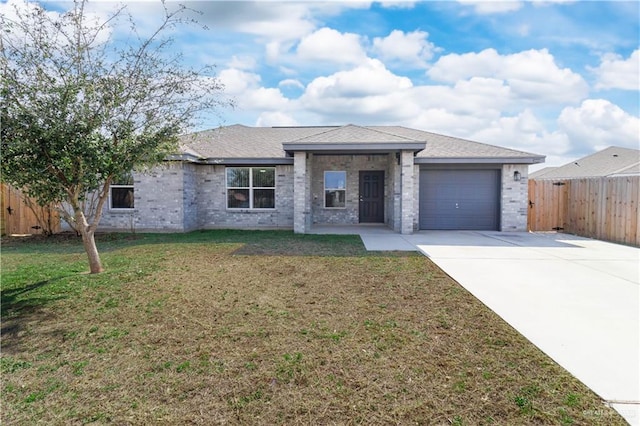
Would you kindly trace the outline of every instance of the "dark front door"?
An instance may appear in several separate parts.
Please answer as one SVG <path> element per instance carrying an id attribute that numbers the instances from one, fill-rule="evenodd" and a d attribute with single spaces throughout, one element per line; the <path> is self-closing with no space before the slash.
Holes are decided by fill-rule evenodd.
<path id="1" fill-rule="evenodd" d="M 360 171 L 359 178 L 359 223 L 380 223 L 384 222 L 384 171 Z"/>

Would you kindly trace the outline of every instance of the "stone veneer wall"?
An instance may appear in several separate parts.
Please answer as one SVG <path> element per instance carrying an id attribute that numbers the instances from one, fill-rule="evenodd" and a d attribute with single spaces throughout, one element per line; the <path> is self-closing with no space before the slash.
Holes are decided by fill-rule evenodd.
<path id="1" fill-rule="evenodd" d="M 226 228 L 293 228 L 294 214 L 294 168 L 290 165 L 276 165 L 276 208 L 272 210 L 226 210 L 225 167 L 220 165 L 198 165 L 171 161 L 148 172 L 134 174 L 135 210 L 110 210 L 107 202 L 104 208 L 99 230 L 174 232 L 201 229 Z M 385 170 L 385 222 L 397 232 L 401 231 L 401 194 L 400 189 L 401 169 L 393 155 L 337 155 L 333 156 L 313 155 L 306 162 L 306 173 L 311 173 L 311 214 L 305 215 L 304 220 L 320 224 L 357 224 L 359 212 L 359 170 Z M 526 231 L 528 210 L 528 165 L 503 165 L 501 176 L 501 231 Z M 343 209 L 324 209 L 324 170 L 347 170 L 347 207 Z M 413 174 L 414 214 L 412 219 L 414 229 L 419 229 L 419 166 L 415 165 Z M 513 181 L 513 173 L 518 170 L 522 176 L 519 182 Z"/>
<path id="2" fill-rule="evenodd" d="M 387 223 L 390 228 L 397 232 L 400 232 L 401 208 L 401 168 L 394 153 L 388 156 L 388 192 L 388 200 L 385 205 L 386 211 Z"/>
<path id="3" fill-rule="evenodd" d="M 501 231 L 527 231 L 528 201 L 528 165 L 502 165 L 502 171 L 501 184 L 502 188 L 501 195 Z M 521 176 L 521 181 L 514 181 L 514 174 L 517 170 Z"/>
<path id="4" fill-rule="evenodd" d="M 415 202 L 414 205 L 413 230 L 416 231 L 420 229 L 419 216 L 420 204 L 419 199 L 420 187 L 419 189 L 420 175 L 420 165 L 414 165 L 414 191 L 413 189 Z"/>
<path id="5" fill-rule="evenodd" d="M 293 228 L 293 165 L 276 165 L 276 188 L 275 199 L 276 205 L 275 209 L 252 210 L 248 209 L 227 209 L 226 204 L 227 200 L 226 193 L 225 166 L 217 165 L 198 165 L 196 184 L 197 190 L 197 210 L 190 214 L 198 218 L 198 229 L 230 228 Z"/>
<path id="6" fill-rule="evenodd" d="M 100 224 L 100 230 L 143 231 L 188 231 L 198 229 L 229 228 L 293 228 L 293 166 L 287 165 L 276 166 L 276 208 L 271 210 L 227 210 L 226 203 L 225 166 L 215 165 L 197 165 L 188 163 L 170 162 L 145 173 L 134 173 L 134 188 L 135 210 L 111 210 L 106 204 Z"/>
<path id="7" fill-rule="evenodd" d="M 197 194 L 197 166 L 193 164 L 184 164 L 183 179 L 183 204 L 184 208 L 183 215 L 183 230 L 186 231 L 194 230 L 198 228 L 197 202 L 198 199 Z"/>
<path id="8" fill-rule="evenodd" d="M 385 223 L 388 223 L 389 206 L 389 198 L 392 197 L 390 186 L 390 173 L 388 169 L 388 155 L 384 154 L 368 155 L 319 155 L 315 154 L 311 167 L 311 174 L 312 224 L 359 224 L 359 171 L 369 170 L 374 171 L 385 171 L 384 200 L 385 210 Z M 324 208 L 324 171 L 347 171 L 346 194 L 346 208 Z"/>
<path id="9" fill-rule="evenodd" d="M 185 231 L 185 219 L 184 215 L 185 197 L 184 188 L 185 184 L 185 176 L 192 174 L 191 165 L 178 162 L 164 164 L 144 173 L 134 173 L 134 210 L 112 210 L 106 202 L 99 228 L 103 230 L 146 231 Z M 186 197 L 190 199 L 190 193 Z"/>

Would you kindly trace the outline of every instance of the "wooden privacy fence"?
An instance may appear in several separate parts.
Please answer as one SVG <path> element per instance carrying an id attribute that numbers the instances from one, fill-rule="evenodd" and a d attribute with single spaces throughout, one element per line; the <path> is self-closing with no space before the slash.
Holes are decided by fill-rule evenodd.
<path id="1" fill-rule="evenodd" d="M 640 176 L 617 176 L 615 177 L 585 178 L 561 180 L 529 180 L 529 205 L 528 226 L 530 231 L 551 231 L 555 230 L 601 240 L 640 246 L 640 233 L 638 226 L 640 212 L 638 206 L 640 195 Z"/>
<path id="2" fill-rule="evenodd" d="M 53 233 L 60 232 L 60 220 L 58 212 L 54 208 L 48 207 L 40 207 L 31 199 L 27 197 L 20 191 L 6 184 L 1 184 L 1 203 L 0 207 L 1 229 L 2 235 L 23 234 L 42 234 L 48 227 Z"/>

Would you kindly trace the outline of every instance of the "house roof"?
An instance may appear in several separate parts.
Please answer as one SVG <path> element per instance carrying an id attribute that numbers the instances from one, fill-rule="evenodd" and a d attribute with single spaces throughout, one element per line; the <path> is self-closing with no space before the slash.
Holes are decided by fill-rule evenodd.
<path id="1" fill-rule="evenodd" d="M 529 174 L 529 179 L 531 179 L 540 178 L 546 174 L 547 174 L 556 169 L 558 168 L 556 167 L 551 166 L 549 167 L 545 167 Z"/>
<path id="2" fill-rule="evenodd" d="M 400 126 L 382 127 L 392 133 L 407 137 L 415 138 L 419 138 L 427 141 L 425 149 L 417 154 L 417 158 L 416 162 L 420 163 L 435 162 L 448 162 L 446 160 L 451 160 L 456 163 L 460 158 L 469 161 L 484 159 L 488 161 L 501 160 L 511 160 L 515 162 L 521 162 L 540 163 L 544 161 L 544 156 L 526 152 L 496 146 L 430 132 L 408 128 Z M 371 127 L 376 129 L 381 127 Z"/>
<path id="3" fill-rule="evenodd" d="M 546 172 L 533 174 L 530 178 L 541 179 L 565 179 L 591 177 L 601 177 L 617 175 L 640 174 L 640 150 L 612 146 L 600 151 Z"/>
<path id="4" fill-rule="evenodd" d="M 398 135 L 386 132 L 383 128 L 375 128 L 350 125 L 333 128 L 288 142 L 283 142 L 284 149 L 288 152 L 298 151 L 331 152 L 355 152 L 362 151 L 373 152 L 396 151 L 402 149 L 418 152 L 424 149 L 426 144 L 426 139 L 417 139 Z"/>
<path id="5" fill-rule="evenodd" d="M 544 156 L 495 146 L 399 126 L 358 126 L 354 125 L 306 127 L 250 127 L 242 125 L 232 125 L 186 135 L 181 138 L 181 158 L 208 163 L 246 163 L 277 164 L 292 163 L 291 151 L 304 151 L 330 153 L 361 152 L 389 152 L 404 149 L 416 152 L 416 163 L 517 163 L 528 164 L 544 162 Z"/>

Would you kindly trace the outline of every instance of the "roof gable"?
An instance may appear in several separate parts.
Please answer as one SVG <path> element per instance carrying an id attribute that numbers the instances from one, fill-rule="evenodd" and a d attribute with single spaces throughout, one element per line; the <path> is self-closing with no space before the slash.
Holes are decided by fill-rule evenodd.
<path id="1" fill-rule="evenodd" d="M 349 124 L 337 128 L 333 128 L 300 138 L 294 141 L 282 143 L 284 148 L 287 152 L 298 151 L 332 152 L 336 153 L 345 152 L 386 152 L 402 150 L 411 150 L 417 152 L 425 148 L 426 141 L 396 135 L 376 129 Z"/>
<path id="2" fill-rule="evenodd" d="M 369 128 L 351 124 L 335 128 L 330 128 L 324 131 L 289 142 L 292 143 L 321 143 L 319 144 L 330 143 L 341 144 L 345 143 L 349 144 L 354 143 L 389 143 L 420 142 L 426 142 L 426 140 L 416 140 L 411 138 L 391 134 L 380 130 L 376 128 Z"/>

